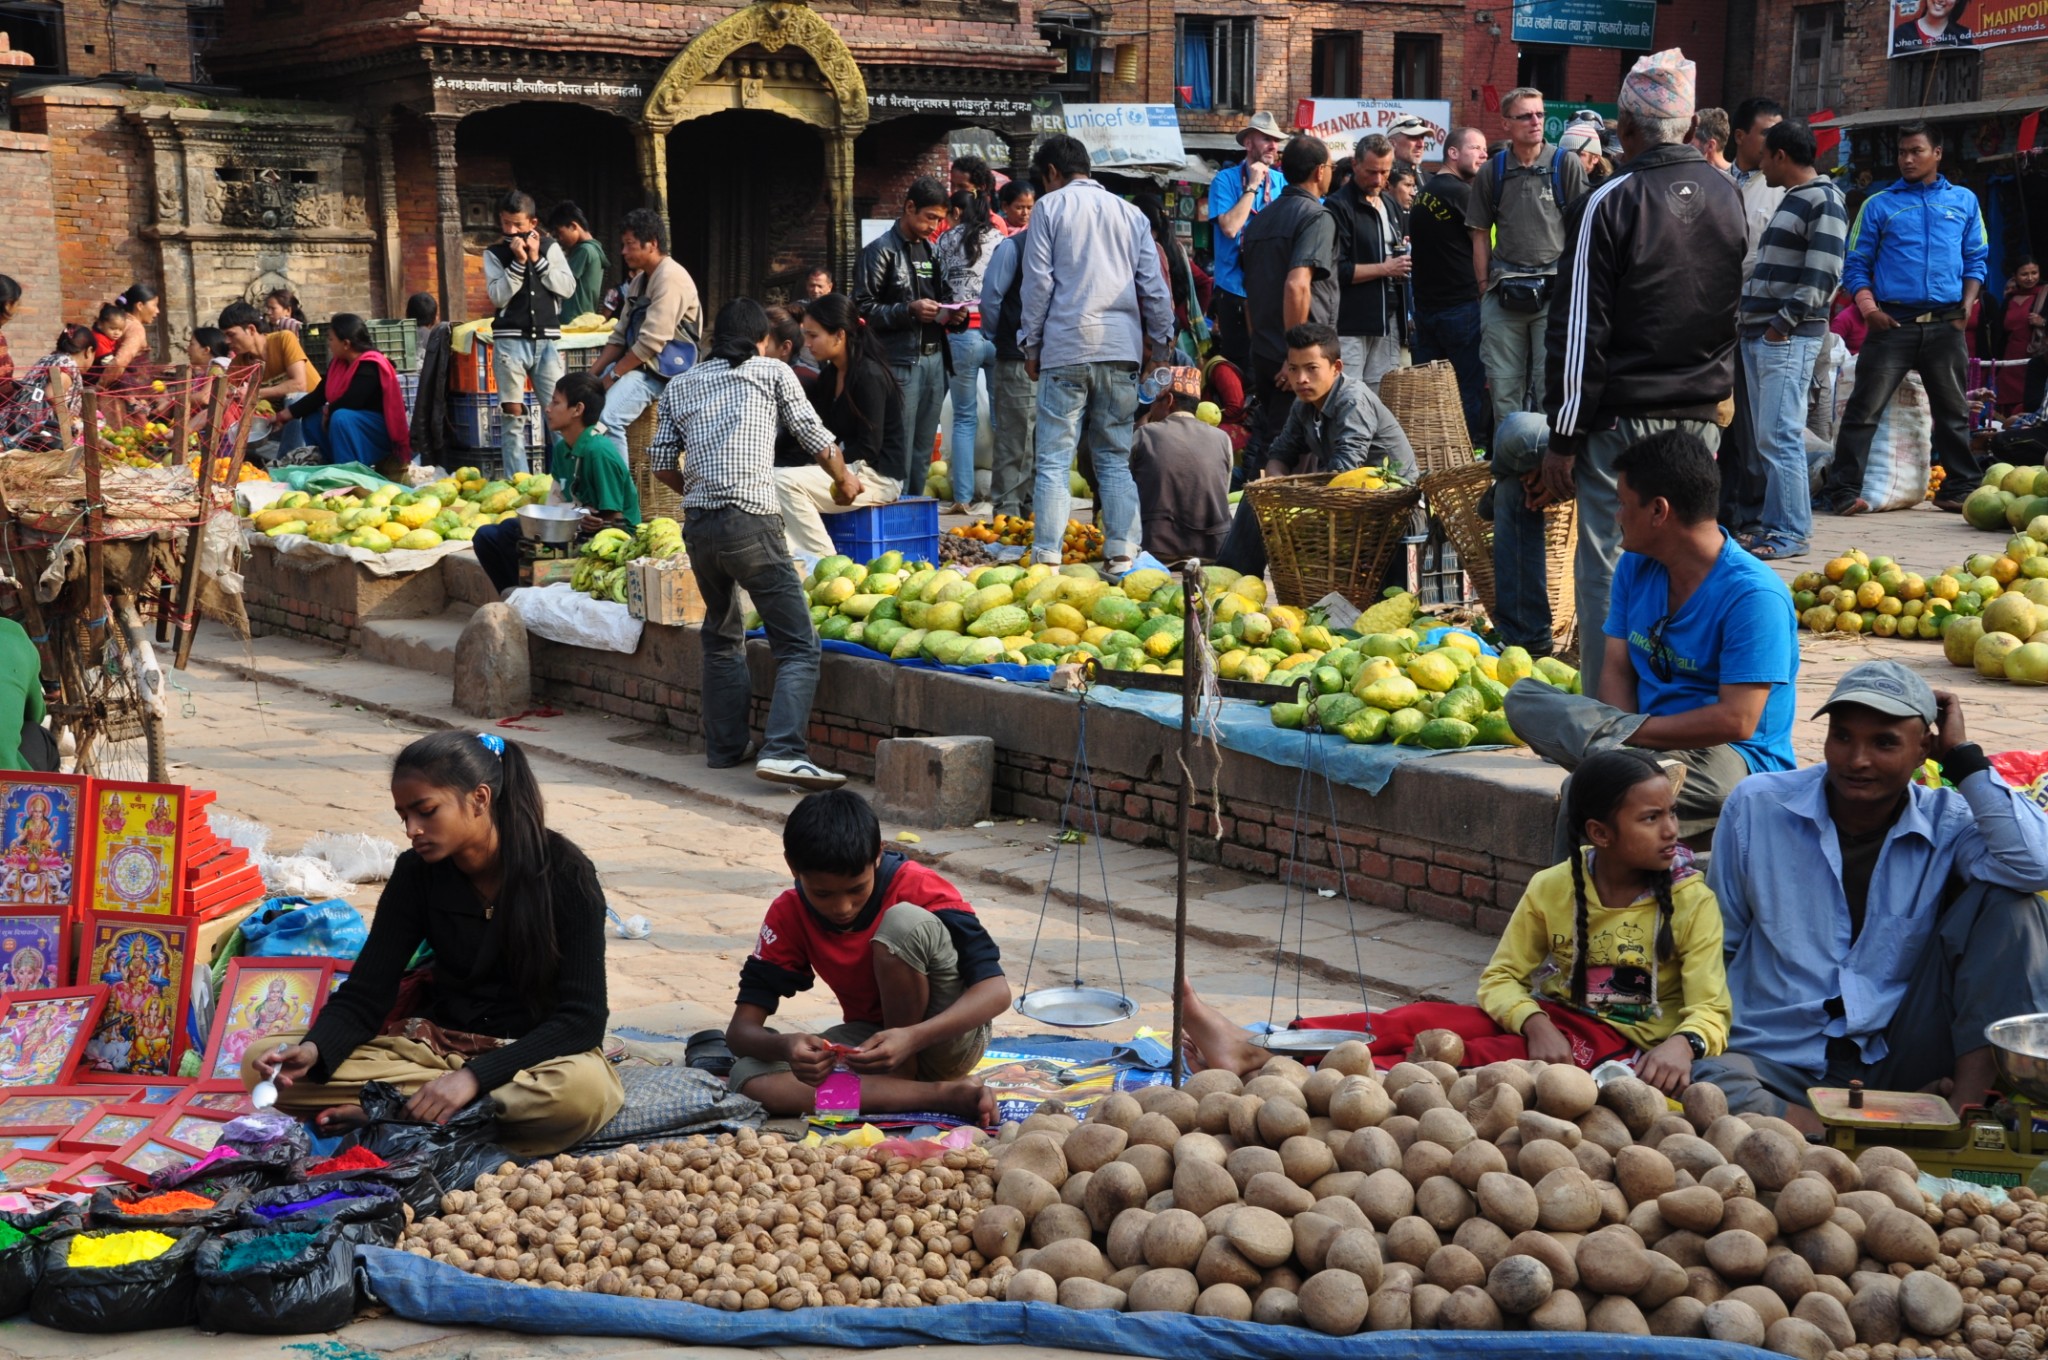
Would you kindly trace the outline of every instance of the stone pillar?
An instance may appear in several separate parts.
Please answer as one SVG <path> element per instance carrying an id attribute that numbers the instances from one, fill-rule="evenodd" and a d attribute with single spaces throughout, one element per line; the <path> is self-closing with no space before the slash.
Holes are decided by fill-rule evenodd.
<path id="1" fill-rule="evenodd" d="M 1003 132 L 1003 138 L 1010 151 L 1010 161 L 1006 171 L 1012 178 L 1029 178 L 1031 154 L 1038 135 L 1035 131 Z"/>
<path id="2" fill-rule="evenodd" d="M 828 259 L 833 278 L 849 288 L 855 273 L 859 251 L 858 223 L 854 215 L 855 134 L 844 130 L 834 130 L 826 134 L 825 147 L 829 202 Z"/>
<path id="3" fill-rule="evenodd" d="M 373 132 L 378 179 L 381 275 L 384 289 L 384 316 L 403 317 L 405 295 L 402 262 L 402 246 L 393 145 L 394 116 L 387 112 L 378 119 Z"/>
<path id="4" fill-rule="evenodd" d="M 467 320 L 462 217 L 457 182 L 457 129 L 462 115 L 432 113 L 427 115 L 434 141 L 437 199 L 439 273 L 442 319 L 457 323 Z"/>
<path id="5" fill-rule="evenodd" d="M 644 192 L 650 201 L 649 205 L 660 215 L 672 252 L 675 246 L 670 220 L 670 208 L 668 190 L 668 158 L 667 153 L 668 129 L 651 127 L 643 123 L 635 128 L 635 140 Z"/>

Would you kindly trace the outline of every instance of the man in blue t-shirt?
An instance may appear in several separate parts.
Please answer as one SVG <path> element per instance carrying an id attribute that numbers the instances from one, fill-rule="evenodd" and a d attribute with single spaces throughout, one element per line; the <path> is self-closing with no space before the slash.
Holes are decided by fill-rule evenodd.
<path id="1" fill-rule="evenodd" d="M 1677 803 L 1681 836 L 1694 850 L 1708 849 L 1722 802 L 1735 783 L 1753 771 L 1790 770 L 1798 651 L 1795 614 L 1789 590 L 1769 568 L 1745 551 L 1718 526 L 1719 476 L 1714 456 L 1696 435 L 1671 429 L 1637 441 L 1617 458 L 1622 556 L 1614 579 L 1601 648 L 1583 640 L 1585 696 L 1571 695 L 1531 677 L 1515 684 L 1504 704 L 1513 727 L 1541 756 L 1570 770 L 1595 751 L 1625 745 L 1661 752 L 1685 769 Z M 1560 862 L 1575 849 L 1573 832 L 1560 817 L 1555 853 Z"/>

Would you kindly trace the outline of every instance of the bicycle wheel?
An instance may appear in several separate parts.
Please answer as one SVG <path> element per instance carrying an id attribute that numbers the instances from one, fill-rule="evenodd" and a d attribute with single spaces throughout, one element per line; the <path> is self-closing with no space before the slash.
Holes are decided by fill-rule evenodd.
<path id="1" fill-rule="evenodd" d="M 138 682 L 136 657 L 118 612 L 111 610 L 99 650 L 93 650 L 89 629 L 76 617 L 64 620 L 59 631 L 58 668 L 66 702 L 51 709 L 56 722 L 73 736 L 73 772 L 105 779 L 163 783 L 168 775 L 163 715 L 146 700 Z"/>

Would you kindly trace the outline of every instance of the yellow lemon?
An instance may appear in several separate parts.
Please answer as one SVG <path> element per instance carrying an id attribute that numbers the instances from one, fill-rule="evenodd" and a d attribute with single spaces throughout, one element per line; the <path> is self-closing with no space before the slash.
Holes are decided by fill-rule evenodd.
<path id="1" fill-rule="evenodd" d="M 1413 657 L 1406 669 L 1407 678 L 1423 689 L 1439 693 L 1446 692 L 1456 684 L 1461 672 L 1451 657 L 1437 651 Z"/>

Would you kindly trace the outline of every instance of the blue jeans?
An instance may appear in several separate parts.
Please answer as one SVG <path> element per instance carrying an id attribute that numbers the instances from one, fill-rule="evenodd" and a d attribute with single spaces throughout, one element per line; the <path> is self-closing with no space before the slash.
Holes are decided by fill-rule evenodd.
<path id="1" fill-rule="evenodd" d="M 392 455 L 391 439 L 382 414 L 365 410 L 325 408 L 302 420 L 304 436 L 310 444 L 320 449 L 326 462 L 331 464 L 354 463 L 373 466 Z"/>
<path id="2" fill-rule="evenodd" d="M 701 630 L 703 693 L 701 710 L 707 759 L 715 768 L 739 764 L 747 747 L 752 690 L 738 591 L 744 588 L 761 617 L 776 664 L 774 685 L 758 759 L 806 759 L 806 734 L 820 668 L 820 649 L 799 577 L 792 566 L 780 516 L 762 516 L 734 507 L 689 510 L 684 534 L 690 560 L 706 608 Z"/>
<path id="3" fill-rule="evenodd" d="M 901 483 L 904 495 L 921 495 L 932 461 L 932 451 L 947 390 L 946 356 L 937 350 L 920 356 L 909 365 L 891 366 L 904 395 L 903 431 L 906 443 L 898 449 L 898 467 L 879 469 Z"/>
<path id="4" fill-rule="evenodd" d="M 953 371 L 949 386 L 953 412 L 950 471 L 956 502 L 973 503 L 976 499 L 976 447 L 978 436 L 979 389 L 982 372 L 987 368 L 992 374 L 996 348 L 979 328 L 951 334 L 949 341 L 952 349 Z"/>
<path id="5" fill-rule="evenodd" d="M 1041 370 L 1035 450 L 1036 475 L 1033 502 L 1035 529 L 1032 560 L 1059 564 L 1070 511 L 1069 476 L 1084 437 L 1096 472 L 1096 488 L 1103 517 L 1105 559 L 1135 557 L 1140 541 L 1140 510 L 1137 488 L 1129 467 L 1137 402 L 1137 364 L 1093 362 Z"/>
<path id="6" fill-rule="evenodd" d="M 530 376 L 534 397 L 542 411 L 550 404 L 555 387 L 565 373 L 564 363 L 554 340 L 506 336 L 493 340 L 493 353 L 501 410 L 501 453 L 504 476 L 528 472 L 528 427 L 525 390 Z"/>
<path id="7" fill-rule="evenodd" d="M 1608 617 L 1610 585 L 1620 555 L 1619 494 L 1615 462 L 1630 445 L 1653 434 L 1676 429 L 1696 435 L 1713 451 L 1718 451 L 1721 431 L 1715 422 L 1624 416 L 1610 429 L 1590 434 L 1573 465 L 1579 515 L 1575 559 L 1576 613 L 1582 656 L 1599 655 L 1587 647 L 1587 640 L 1598 643 Z"/>
<path id="8" fill-rule="evenodd" d="M 1440 310 L 1430 311 L 1417 308 L 1410 344 L 1412 361 L 1418 365 L 1440 359 L 1449 361 L 1455 369 L 1469 437 L 1476 446 L 1491 447 L 1493 423 L 1488 417 L 1486 398 L 1487 373 L 1480 352 L 1481 320 L 1480 303 L 1475 301 Z"/>
<path id="9" fill-rule="evenodd" d="M 1741 340 L 1741 354 L 1750 408 L 1752 438 L 1763 468 L 1766 486 L 1761 518 L 1763 543 L 1777 550 L 1796 552 L 1808 547 L 1812 531 L 1811 497 L 1804 433 L 1812 375 L 1823 337 L 1794 335 L 1774 344 L 1761 335 Z"/>
<path id="10" fill-rule="evenodd" d="M 1521 479 L 1509 477 L 1494 483 L 1494 553 L 1497 623 L 1502 643 L 1523 647 L 1535 656 L 1549 655 L 1553 646 L 1553 610 L 1548 593 L 1546 552 L 1544 540 L 1544 511 L 1528 509 Z M 1598 648 L 1582 649 L 1582 655 L 1598 656 Z M 1590 636 L 1581 622 L 1581 637 Z"/>
<path id="11" fill-rule="evenodd" d="M 618 379 L 607 392 L 601 417 L 602 423 L 616 435 L 623 448 L 626 429 L 659 398 L 665 386 L 665 380 L 643 368 L 635 368 Z"/>

